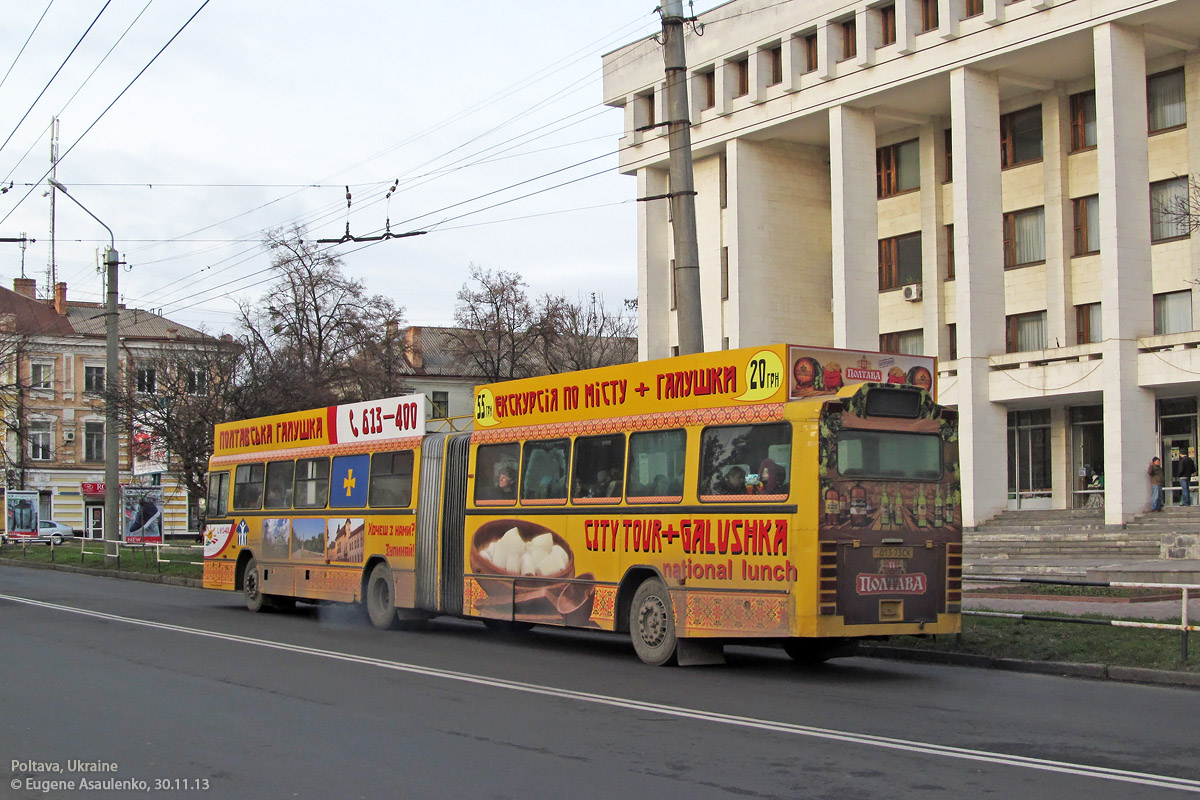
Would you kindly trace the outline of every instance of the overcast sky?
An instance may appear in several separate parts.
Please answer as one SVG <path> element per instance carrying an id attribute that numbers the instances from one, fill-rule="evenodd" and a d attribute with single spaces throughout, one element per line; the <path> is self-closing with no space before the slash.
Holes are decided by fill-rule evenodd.
<path id="1" fill-rule="evenodd" d="M 114 231 L 116 246 L 130 266 L 119 277 L 122 301 L 213 332 L 232 330 L 237 299 L 257 299 L 265 289 L 270 258 L 260 245 L 265 229 L 301 223 L 311 239 L 358 235 L 378 234 L 390 218 L 393 233 L 432 228 L 427 236 L 337 247 L 348 273 L 403 306 L 411 324 L 452 324 L 454 298 L 471 264 L 523 273 L 533 294 L 562 293 L 572 298 L 599 291 L 612 306 L 636 295 L 635 180 L 615 173 L 621 111 L 602 106 L 601 54 L 659 30 L 654 0 L 603 0 L 599 2 L 402 2 L 398 0 L 211 0 L 108 112 L 100 116 L 205 0 L 79 0 L 11 0 L 0 23 L 0 140 L 0 175 L 12 188 L 0 197 L 0 237 L 28 236 L 37 240 L 24 251 L 24 271 L 45 289 L 50 258 L 50 202 L 42 176 L 49 168 L 50 119 L 60 116 L 58 181 Z M 57 195 L 55 263 L 72 299 L 103 300 L 94 252 L 108 244 L 104 230 L 67 198 Z M 21 247 L 1 243 L 3 285 L 21 274 Z M 514 199 L 574 179 L 569 186 Z M 348 220 L 344 184 L 354 195 Z"/>

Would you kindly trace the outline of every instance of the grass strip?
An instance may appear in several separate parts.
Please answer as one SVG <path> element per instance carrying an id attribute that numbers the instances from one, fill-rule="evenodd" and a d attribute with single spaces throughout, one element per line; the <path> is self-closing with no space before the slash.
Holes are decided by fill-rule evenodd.
<path id="1" fill-rule="evenodd" d="M 120 560 L 105 558 L 103 542 L 96 541 L 81 542 L 77 541 L 54 547 L 44 544 L 7 544 L 0 547 L 0 557 L 31 563 L 56 563 L 98 569 L 112 569 L 121 572 L 148 574 L 158 574 L 200 579 L 202 575 L 202 566 L 186 562 L 201 560 L 201 551 L 196 549 L 167 550 L 162 553 L 163 562 L 156 561 L 156 548 L 120 548 Z"/>
<path id="2" fill-rule="evenodd" d="M 1055 661 L 1195 672 L 1200 672 L 1200 636 L 1192 635 L 1189 642 L 1189 657 L 1186 663 L 1181 660 L 1181 633 L 1172 631 L 1079 624 L 964 616 L 962 635 L 939 635 L 922 638 L 903 636 L 889 639 L 888 644 L 895 646 L 1034 661 Z M 1108 619 L 1103 615 L 1087 614 L 1079 618 Z M 1151 623 L 1162 620 L 1140 619 Z"/>

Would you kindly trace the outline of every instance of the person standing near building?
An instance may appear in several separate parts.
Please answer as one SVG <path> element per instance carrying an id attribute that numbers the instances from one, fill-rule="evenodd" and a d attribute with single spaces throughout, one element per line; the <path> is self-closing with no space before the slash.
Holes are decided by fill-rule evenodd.
<path id="1" fill-rule="evenodd" d="M 1152 458 L 1147 471 L 1151 484 L 1150 511 L 1154 512 L 1158 512 L 1162 510 L 1163 500 L 1163 483 L 1164 473 L 1158 456 Z"/>
<path id="2" fill-rule="evenodd" d="M 1196 463 L 1186 452 L 1181 459 L 1177 462 L 1176 471 L 1176 478 L 1181 491 L 1180 500 L 1180 505 L 1189 506 L 1192 504 L 1191 499 L 1190 480 L 1196 473 Z"/>

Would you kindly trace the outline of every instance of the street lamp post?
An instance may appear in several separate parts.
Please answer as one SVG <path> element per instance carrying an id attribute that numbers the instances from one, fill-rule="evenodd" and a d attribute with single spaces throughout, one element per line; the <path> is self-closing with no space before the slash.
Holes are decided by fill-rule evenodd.
<path id="1" fill-rule="evenodd" d="M 111 229 L 68 192 L 66 187 L 51 177 L 49 183 L 64 194 L 109 232 L 111 246 L 104 252 L 107 272 L 107 299 L 105 317 L 106 340 L 105 445 L 105 503 L 104 526 L 105 552 L 107 557 L 117 557 L 120 536 L 119 481 L 119 422 L 117 405 L 115 401 L 118 389 L 117 377 L 119 372 L 118 353 L 118 276 L 119 254 L 115 247 L 115 238 Z"/>

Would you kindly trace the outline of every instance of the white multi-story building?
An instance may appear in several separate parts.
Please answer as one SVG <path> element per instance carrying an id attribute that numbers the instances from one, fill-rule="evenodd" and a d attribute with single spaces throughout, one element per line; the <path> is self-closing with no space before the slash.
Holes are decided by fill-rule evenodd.
<path id="1" fill-rule="evenodd" d="M 1189 173 L 1200 170 L 1200 2 L 1193 0 L 732 0 L 701 16 L 702 36 L 689 29 L 686 40 L 706 350 L 779 341 L 937 355 L 939 399 L 962 413 L 963 522 L 974 525 L 1007 508 L 1104 505 L 1106 522 L 1119 525 L 1147 508 L 1149 458 L 1161 454 L 1170 474 L 1173 458 L 1196 447 L 1199 384 L 1200 238 L 1168 210 L 1189 195 Z M 665 91 L 661 46 L 647 38 L 604 57 L 604 101 L 626 110 L 619 169 L 637 177 L 638 198 L 667 193 L 667 140 Z M 669 356 L 676 340 L 669 210 L 664 200 L 638 203 L 640 357 Z M 1104 491 L 1087 489 L 1103 473 Z"/>

